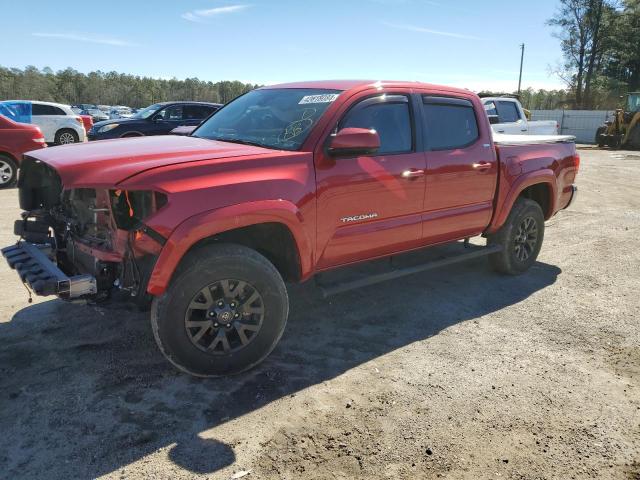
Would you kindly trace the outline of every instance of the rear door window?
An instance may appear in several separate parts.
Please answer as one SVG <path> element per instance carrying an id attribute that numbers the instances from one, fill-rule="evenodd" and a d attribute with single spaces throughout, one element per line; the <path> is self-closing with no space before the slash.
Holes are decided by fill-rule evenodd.
<path id="1" fill-rule="evenodd" d="M 208 106 L 204 105 L 185 105 L 183 108 L 183 118 L 186 120 L 201 120 L 207 117 L 214 111 L 213 107 Z"/>
<path id="2" fill-rule="evenodd" d="M 423 104 L 425 139 L 430 150 L 448 150 L 464 148 L 474 143 L 479 137 L 478 125 L 473 104 L 465 99 L 446 97 L 423 96 Z"/>
<path id="3" fill-rule="evenodd" d="M 35 103 L 32 106 L 32 115 L 36 116 L 51 115 L 52 115 L 51 110 L 48 105 L 44 105 Z"/>
<path id="4" fill-rule="evenodd" d="M 62 116 L 67 114 L 61 108 L 51 105 L 47 105 L 34 103 L 32 106 L 32 113 L 34 116 L 51 115 L 57 115 Z"/>
<path id="5" fill-rule="evenodd" d="M 405 95 L 387 95 L 364 100 L 354 106 L 347 114 L 340 124 L 338 129 L 347 128 L 363 128 L 376 130 L 380 138 L 380 148 L 376 154 L 406 153 L 412 151 L 413 138 L 411 117 L 408 99 Z"/>
<path id="6" fill-rule="evenodd" d="M 514 102 L 506 101 L 497 101 L 497 109 L 500 121 L 500 123 L 512 123 L 516 122 L 520 120 L 520 116 L 516 105 Z"/>

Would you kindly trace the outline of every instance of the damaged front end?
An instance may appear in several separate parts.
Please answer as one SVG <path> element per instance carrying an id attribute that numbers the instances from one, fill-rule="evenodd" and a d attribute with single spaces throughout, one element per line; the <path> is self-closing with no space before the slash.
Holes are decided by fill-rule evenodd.
<path id="1" fill-rule="evenodd" d="M 18 272 L 23 282 L 37 295 L 54 295 L 67 300 L 100 300 L 108 297 L 114 289 L 127 291 L 138 303 L 145 304 L 151 298 L 145 293 L 149 275 L 165 241 L 162 236 L 145 225 L 144 221 L 167 203 L 166 194 L 152 191 L 128 191 L 113 189 L 75 188 L 65 189 L 56 171 L 44 162 L 26 156 L 21 166 L 19 189 L 20 206 L 23 210 L 22 219 L 15 222 L 15 233 L 21 238 L 15 245 L 1 249 L 11 268 Z"/>

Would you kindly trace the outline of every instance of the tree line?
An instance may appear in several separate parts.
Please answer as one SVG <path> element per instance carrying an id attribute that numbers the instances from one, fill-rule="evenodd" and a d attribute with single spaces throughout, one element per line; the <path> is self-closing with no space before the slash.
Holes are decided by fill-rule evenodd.
<path id="1" fill-rule="evenodd" d="M 565 83 L 567 87 L 567 97 L 563 102 L 573 108 L 582 109 L 610 109 L 620 105 L 620 96 L 630 91 L 640 91 L 640 0 L 560 0 L 560 5 L 555 16 L 547 22 L 553 28 L 555 36 L 560 40 L 563 53 L 563 61 L 552 69 Z"/>
<path id="2" fill-rule="evenodd" d="M 185 100 L 206 101 L 220 103 L 226 103 L 238 96 L 259 86 L 236 81 L 225 81 L 213 82 L 190 78 L 184 80 L 172 79 L 158 79 L 114 72 L 95 71 L 85 74 L 69 68 L 55 72 L 49 68 L 39 69 L 31 65 L 23 69 L 0 67 L 0 100 L 13 99 L 49 101 L 66 104 L 77 104 L 81 103 L 115 105 L 124 105 L 136 108 L 143 107 L 162 101 Z"/>
<path id="3" fill-rule="evenodd" d="M 49 101 L 66 104 L 77 104 L 81 103 L 130 106 L 136 108 L 163 101 L 180 100 L 190 100 L 226 103 L 238 96 L 260 86 L 234 81 L 209 82 L 194 78 L 165 80 L 111 72 L 105 73 L 100 71 L 83 74 L 71 68 L 54 72 L 50 68 L 38 69 L 32 66 L 23 69 L 0 67 L 0 100 L 15 99 Z M 563 108 L 567 105 L 568 92 L 563 90 L 538 90 L 528 89 L 522 91 L 520 98 L 524 107 L 531 110 Z"/>

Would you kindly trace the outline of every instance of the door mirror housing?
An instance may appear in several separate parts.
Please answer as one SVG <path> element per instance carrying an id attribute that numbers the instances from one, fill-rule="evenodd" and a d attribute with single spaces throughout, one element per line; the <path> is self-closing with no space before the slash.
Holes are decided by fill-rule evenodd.
<path id="1" fill-rule="evenodd" d="M 380 147 L 380 138 L 377 132 L 371 129 L 357 128 L 344 128 L 331 137 L 328 149 L 329 156 L 338 156 L 370 155 L 375 153 Z"/>
<path id="2" fill-rule="evenodd" d="M 488 118 L 489 118 L 489 122 L 491 125 L 498 124 L 500 123 L 498 115 L 489 115 Z"/>

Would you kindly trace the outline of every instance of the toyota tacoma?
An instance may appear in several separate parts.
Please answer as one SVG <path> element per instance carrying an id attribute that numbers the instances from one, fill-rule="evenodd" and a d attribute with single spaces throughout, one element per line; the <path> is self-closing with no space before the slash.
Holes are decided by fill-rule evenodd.
<path id="1" fill-rule="evenodd" d="M 112 140 L 33 151 L 25 155 L 19 181 L 19 200 L 23 213 L 14 226 L 20 241 L 3 249 L 3 254 L 29 289 L 38 295 L 54 295 L 69 301 L 100 301 L 119 290 L 144 306 L 150 304 L 152 330 L 160 350 L 178 369 L 200 377 L 239 373 L 259 363 L 274 349 L 286 326 L 289 304 L 286 282 L 301 282 L 338 267 L 477 236 L 486 237 L 485 246 L 468 245 L 459 256 L 323 287 L 329 294 L 486 254 L 493 269 L 505 274 L 522 274 L 535 262 L 542 244 L 546 220 L 574 201 L 579 160 L 572 136 L 494 136 L 481 98 L 466 90 L 411 82 L 323 81 L 279 85 L 256 89 L 227 104 L 187 136 L 162 136 Z"/>

